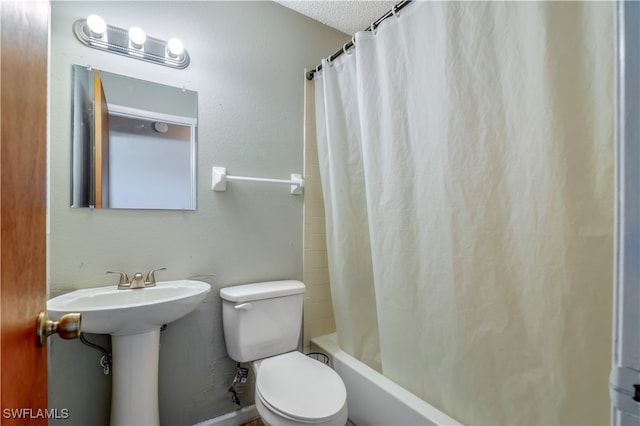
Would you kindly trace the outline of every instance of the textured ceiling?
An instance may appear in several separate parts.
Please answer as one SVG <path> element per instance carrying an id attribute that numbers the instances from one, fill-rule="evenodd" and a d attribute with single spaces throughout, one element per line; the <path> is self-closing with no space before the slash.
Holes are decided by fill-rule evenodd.
<path id="1" fill-rule="evenodd" d="M 350 35 L 352 35 L 356 32 L 364 29 L 391 9 L 399 0 L 394 1 L 362 0 L 275 0 L 277 3 L 294 10 L 313 19 Z"/>

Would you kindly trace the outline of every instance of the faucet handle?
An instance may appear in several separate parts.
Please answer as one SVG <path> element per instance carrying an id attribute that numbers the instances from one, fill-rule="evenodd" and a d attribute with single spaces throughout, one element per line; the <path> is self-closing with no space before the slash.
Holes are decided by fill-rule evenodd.
<path id="1" fill-rule="evenodd" d="M 145 282 L 145 286 L 155 286 L 156 284 L 155 272 L 158 271 L 164 270 L 168 269 L 166 267 L 162 267 L 162 268 L 155 269 L 150 271 L 147 275 Z"/>
<path id="2" fill-rule="evenodd" d="M 126 287 L 130 285 L 129 279 L 126 273 L 117 271 L 107 271 L 106 274 L 120 274 L 118 286 L 119 288 Z"/>

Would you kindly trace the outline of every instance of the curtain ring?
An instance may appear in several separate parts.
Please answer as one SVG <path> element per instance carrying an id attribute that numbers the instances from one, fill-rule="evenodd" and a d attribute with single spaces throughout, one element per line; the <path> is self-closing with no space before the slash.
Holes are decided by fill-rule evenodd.
<path id="1" fill-rule="evenodd" d="M 319 74 L 321 70 L 320 69 L 321 65 L 320 64 L 316 67 L 315 71 L 318 75 Z"/>
<path id="2" fill-rule="evenodd" d="M 399 12 L 395 9 L 397 8 L 397 4 L 395 4 L 392 8 L 391 10 L 394 17 L 399 18 Z"/>
<path id="3" fill-rule="evenodd" d="M 345 43 L 343 46 L 343 53 L 347 55 L 351 55 L 351 50 L 347 48 L 348 43 Z"/>
<path id="4" fill-rule="evenodd" d="M 371 33 L 374 35 L 376 35 L 376 33 L 375 22 L 372 22 L 370 28 Z"/>
<path id="5" fill-rule="evenodd" d="M 330 56 L 326 58 L 327 62 L 330 67 L 333 67 L 333 63 L 331 57 L 332 56 Z"/>
<path id="6" fill-rule="evenodd" d="M 353 46 L 355 47 L 356 46 L 355 35 L 355 33 L 352 37 L 351 41 Z"/>

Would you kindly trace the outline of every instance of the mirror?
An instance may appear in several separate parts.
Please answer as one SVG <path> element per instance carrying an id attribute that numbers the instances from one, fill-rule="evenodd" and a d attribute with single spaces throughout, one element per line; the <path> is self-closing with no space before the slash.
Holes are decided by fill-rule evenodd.
<path id="1" fill-rule="evenodd" d="M 72 177 L 71 206 L 95 208 L 196 210 L 196 156 L 197 92 L 187 90 L 123 76 L 73 64 L 72 151 Z"/>

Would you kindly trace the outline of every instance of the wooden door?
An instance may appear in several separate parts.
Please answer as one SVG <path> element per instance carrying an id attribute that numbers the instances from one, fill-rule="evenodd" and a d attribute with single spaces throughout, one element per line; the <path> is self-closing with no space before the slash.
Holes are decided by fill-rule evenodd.
<path id="1" fill-rule="evenodd" d="M 35 325 L 38 312 L 46 308 L 46 170 L 47 72 L 47 52 L 49 5 L 40 1 L 1 1 L 0 6 L 0 181 L 0 397 L 1 403 L 0 424 L 47 424 L 47 375 L 46 348 L 39 347 L 36 341 Z"/>
<path id="2" fill-rule="evenodd" d="M 94 195 L 94 206 L 97 208 L 109 207 L 107 190 L 108 186 L 109 132 L 109 113 L 101 78 L 98 76 L 94 76 L 94 114 L 93 121 L 94 125 L 93 134 L 94 141 L 93 145 L 94 153 L 94 183 L 93 187 Z"/>

